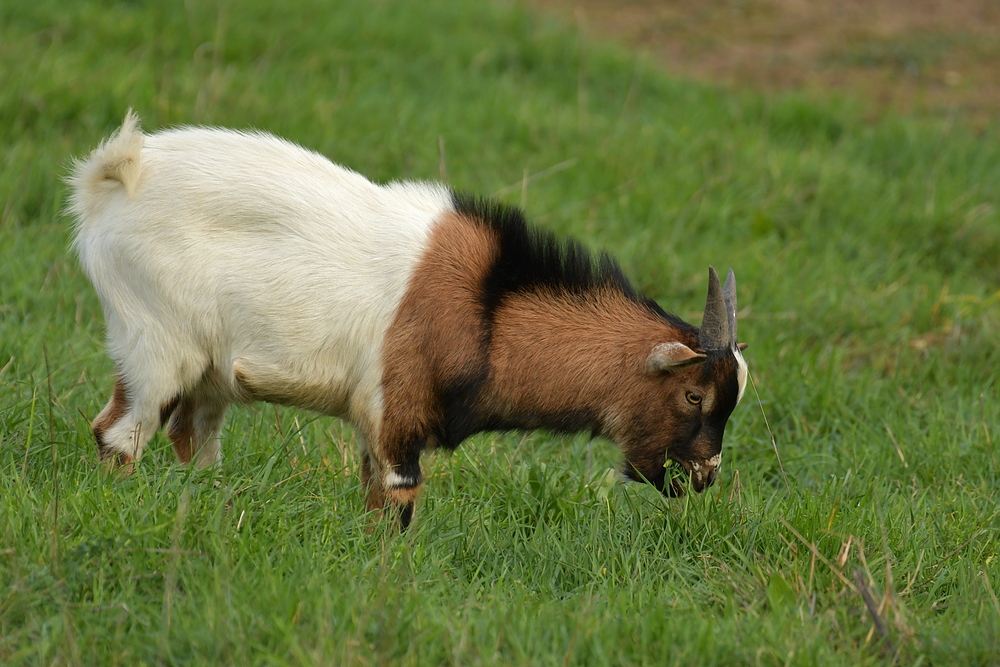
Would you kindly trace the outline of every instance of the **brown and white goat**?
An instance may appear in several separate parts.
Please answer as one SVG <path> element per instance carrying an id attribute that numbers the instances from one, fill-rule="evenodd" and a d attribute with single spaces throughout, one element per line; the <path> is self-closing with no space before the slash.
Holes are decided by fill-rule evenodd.
<path id="1" fill-rule="evenodd" d="M 683 488 L 665 473 L 668 459 L 683 464 L 698 492 L 715 480 L 726 422 L 744 392 L 747 369 L 736 340 L 736 295 L 732 271 L 723 288 L 710 268 L 708 298 L 700 331 L 636 293 L 608 255 L 594 259 L 577 243 L 560 241 L 527 225 L 520 211 L 494 202 L 457 195 L 442 185 L 406 182 L 381 186 L 318 155 L 270 135 L 211 128 L 181 128 L 145 135 L 131 112 L 120 129 L 73 170 L 71 207 L 76 219 L 75 249 L 101 300 L 117 376 L 111 400 L 92 425 L 102 459 L 131 466 L 153 433 L 164 424 L 179 460 L 208 466 L 220 460 L 220 429 L 229 404 L 266 400 L 343 417 L 355 425 L 362 448 L 362 476 L 370 509 L 394 507 L 406 527 L 422 480 L 419 455 L 429 445 L 454 448 L 475 432 L 543 428 L 567 432 L 590 430 L 614 440 L 625 453 L 624 476 L 645 480 L 671 496 Z"/>

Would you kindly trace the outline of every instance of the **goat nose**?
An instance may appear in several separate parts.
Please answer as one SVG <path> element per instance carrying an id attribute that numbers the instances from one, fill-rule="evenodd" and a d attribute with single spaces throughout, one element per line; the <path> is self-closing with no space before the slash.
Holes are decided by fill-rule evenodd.
<path id="1" fill-rule="evenodd" d="M 717 457 L 696 462 L 691 465 L 691 475 L 693 488 L 699 492 L 703 491 L 713 484 L 718 474 L 718 466 L 720 462 Z"/>

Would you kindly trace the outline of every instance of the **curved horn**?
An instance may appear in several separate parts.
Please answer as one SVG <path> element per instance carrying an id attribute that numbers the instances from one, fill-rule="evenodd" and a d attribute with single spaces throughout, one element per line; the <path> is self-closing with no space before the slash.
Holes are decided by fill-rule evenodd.
<path id="1" fill-rule="evenodd" d="M 735 345 L 737 341 L 737 303 L 735 279 L 734 271 L 730 269 L 725 283 L 722 290 L 723 298 L 726 306 L 729 336 L 729 346 Z"/>
<path id="2" fill-rule="evenodd" d="M 718 276 L 713 267 L 709 266 L 709 280 L 707 301 L 699 334 L 699 343 L 704 351 L 721 350 L 729 347 L 734 336 L 730 331 L 730 314 Z M 728 279 L 727 286 L 731 286 Z M 732 284 L 733 290 L 736 285 Z"/>

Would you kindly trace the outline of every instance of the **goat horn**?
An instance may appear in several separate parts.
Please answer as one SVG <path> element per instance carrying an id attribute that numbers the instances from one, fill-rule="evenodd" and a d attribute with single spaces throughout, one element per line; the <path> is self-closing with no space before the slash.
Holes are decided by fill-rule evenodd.
<path id="1" fill-rule="evenodd" d="M 731 346 L 736 344 L 737 338 L 737 303 L 735 279 L 734 271 L 730 269 L 725 283 L 722 290 L 723 297 L 726 307 L 729 337 L 728 344 Z"/>
<path id="2" fill-rule="evenodd" d="M 713 267 L 709 266 L 709 280 L 707 301 L 699 334 L 699 343 L 704 351 L 721 350 L 729 347 L 733 336 L 730 331 L 730 318 L 729 311 L 718 276 Z M 727 286 L 731 285 L 727 279 Z"/>

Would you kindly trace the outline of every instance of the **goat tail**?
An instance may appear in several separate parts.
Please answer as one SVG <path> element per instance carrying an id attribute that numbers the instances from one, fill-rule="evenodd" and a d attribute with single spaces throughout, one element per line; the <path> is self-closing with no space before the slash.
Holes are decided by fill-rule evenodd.
<path id="1" fill-rule="evenodd" d="M 81 225 L 102 211 L 110 198 L 123 189 L 126 195 L 130 197 L 134 195 L 141 173 L 141 153 L 145 139 L 137 116 L 130 108 L 121 127 L 108 138 L 85 159 L 73 164 L 73 172 L 67 180 L 71 188 L 70 209 Z"/>

